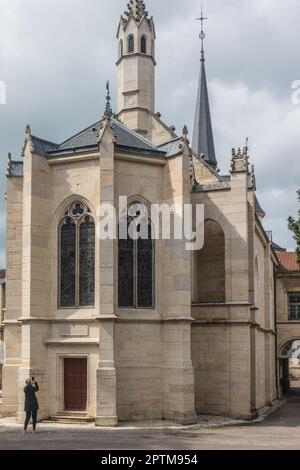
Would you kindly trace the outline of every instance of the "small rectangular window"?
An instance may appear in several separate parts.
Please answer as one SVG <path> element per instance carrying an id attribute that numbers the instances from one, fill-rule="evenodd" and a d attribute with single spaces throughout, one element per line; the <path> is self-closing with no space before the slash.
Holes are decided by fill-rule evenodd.
<path id="1" fill-rule="evenodd" d="M 300 292 L 298 293 L 292 293 L 288 295 L 289 303 L 289 320 L 299 320 L 300 322 Z"/>

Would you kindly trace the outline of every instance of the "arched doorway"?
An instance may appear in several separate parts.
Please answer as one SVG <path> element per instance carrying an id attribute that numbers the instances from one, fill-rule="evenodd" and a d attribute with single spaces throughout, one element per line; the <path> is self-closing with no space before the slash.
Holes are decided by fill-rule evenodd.
<path id="1" fill-rule="evenodd" d="M 279 373 L 281 390 L 284 395 L 288 394 L 292 391 L 299 390 L 300 394 L 300 339 L 294 339 L 285 343 L 281 348 L 279 355 Z"/>

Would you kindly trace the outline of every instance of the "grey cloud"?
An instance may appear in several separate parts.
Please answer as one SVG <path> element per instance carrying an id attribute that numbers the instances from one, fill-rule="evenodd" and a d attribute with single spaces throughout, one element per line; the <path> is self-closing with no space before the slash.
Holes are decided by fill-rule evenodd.
<path id="1" fill-rule="evenodd" d="M 222 172 L 228 172 L 231 146 L 242 145 L 247 134 L 251 140 L 251 156 L 256 165 L 260 197 L 269 217 L 269 222 L 275 221 L 275 235 L 280 243 L 292 247 L 293 243 L 286 229 L 286 216 L 296 210 L 297 201 L 294 192 L 299 183 L 298 144 L 297 130 L 300 123 L 300 108 L 291 107 L 291 82 L 300 77 L 298 66 L 299 49 L 298 42 L 298 25 L 300 17 L 300 4 L 298 0 L 250 0 L 211 0 L 205 4 L 205 12 L 208 16 L 206 48 L 207 67 L 218 156 Z M 116 74 L 115 63 L 117 48 L 115 35 L 120 14 L 126 7 L 126 0 L 102 1 L 94 0 L 1 0 L 0 33 L 0 80 L 5 80 L 7 87 L 7 104 L 0 107 L 0 212 L 4 211 L 6 153 L 11 150 L 15 157 L 19 156 L 25 126 L 29 121 L 35 134 L 56 141 L 62 141 L 70 135 L 100 118 L 103 114 L 106 80 L 111 79 L 114 106 L 116 93 Z M 199 15 L 200 3 L 195 0 L 145 0 L 148 9 L 155 19 L 157 34 L 157 108 L 167 123 L 176 125 L 179 132 L 185 123 L 192 126 L 199 69 L 199 23 L 194 19 Z M 279 188 L 284 192 L 285 196 L 281 204 L 268 195 Z M 4 224 L 2 224 L 0 246 L 4 237 Z M 246 90 L 244 95 L 239 95 L 242 86 Z"/>

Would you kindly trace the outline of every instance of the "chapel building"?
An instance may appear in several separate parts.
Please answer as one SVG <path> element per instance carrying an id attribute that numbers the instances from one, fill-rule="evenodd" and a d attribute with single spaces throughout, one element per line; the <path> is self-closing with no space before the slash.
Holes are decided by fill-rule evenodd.
<path id="1" fill-rule="evenodd" d="M 40 385 L 39 399 L 41 419 L 78 419 L 95 422 L 99 426 L 116 425 L 121 421 L 164 419 L 186 424 L 195 423 L 199 413 L 220 415 L 248 419 L 256 417 L 260 409 L 271 405 L 277 397 L 274 300 L 274 275 L 278 260 L 262 224 L 263 211 L 258 203 L 254 170 L 249 164 L 248 146 L 233 151 L 228 160 L 228 175 L 222 176 L 218 170 L 209 102 L 203 47 L 201 53 L 200 75 L 192 143 L 190 144 L 186 127 L 178 136 L 173 128 L 164 122 L 155 107 L 155 25 L 142 0 L 131 0 L 119 23 L 117 68 L 118 80 L 118 102 L 116 114 L 112 112 L 109 91 L 103 118 L 59 144 L 37 137 L 27 125 L 21 162 L 9 156 L 7 176 L 7 243 L 6 306 L 4 326 L 5 358 L 2 372 L 3 389 L 2 416 L 16 415 L 19 420 L 23 419 L 23 388 L 26 378 L 34 376 Z M 186 251 L 186 240 L 102 240 L 97 237 L 98 204 L 111 204 L 118 209 L 119 196 L 127 196 L 129 205 L 138 202 L 145 204 L 203 204 L 205 213 L 205 241 L 203 249 L 194 252 Z"/>

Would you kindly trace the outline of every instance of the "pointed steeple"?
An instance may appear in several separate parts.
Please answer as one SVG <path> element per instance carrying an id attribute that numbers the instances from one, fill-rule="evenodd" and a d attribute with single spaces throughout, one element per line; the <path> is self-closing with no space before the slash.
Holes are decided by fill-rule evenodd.
<path id="1" fill-rule="evenodd" d="M 200 74 L 197 99 L 193 133 L 192 148 L 195 153 L 203 157 L 205 161 L 215 169 L 217 169 L 217 162 L 215 152 L 214 140 L 211 117 L 209 100 L 205 64 L 204 44 L 205 34 L 203 28 L 203 22 L 208 18 L 204 18 L 202 8 L 201 10 L 201 17 L 197 19 L 201 20 L 201 31 L 200 35 L 201 43 L 201 59 Z"/>

